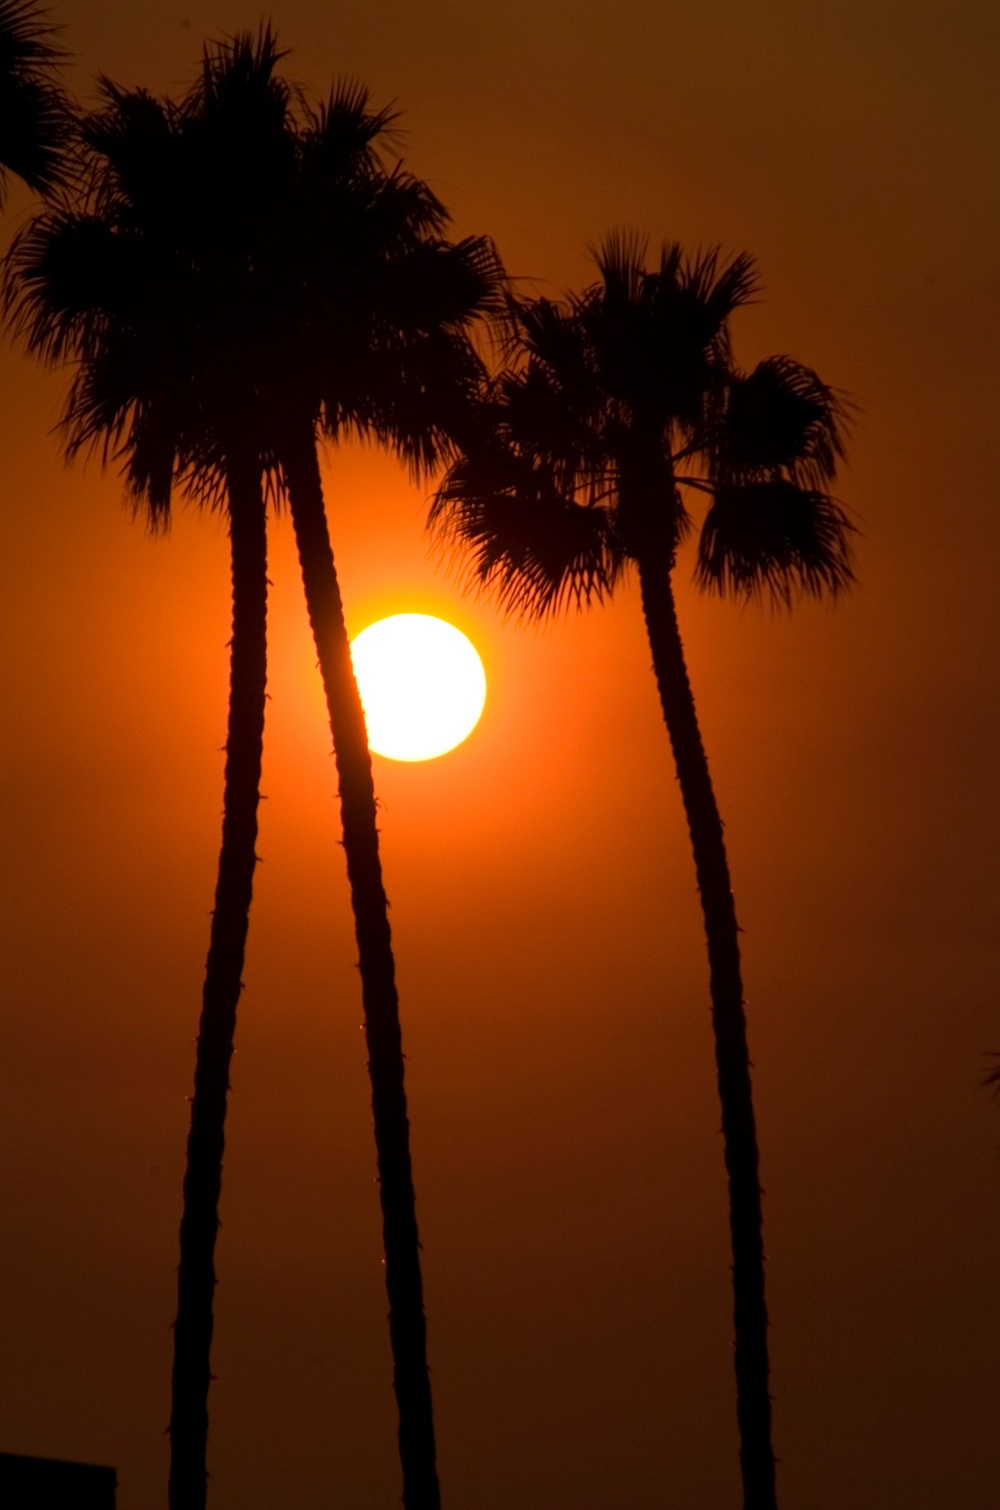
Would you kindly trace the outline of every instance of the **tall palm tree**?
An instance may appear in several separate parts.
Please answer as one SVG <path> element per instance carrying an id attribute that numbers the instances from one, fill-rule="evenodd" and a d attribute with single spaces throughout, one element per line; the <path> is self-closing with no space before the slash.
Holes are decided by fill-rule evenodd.
<path id="1" fill-rule="evenodd" d="M 242 435 L 240 414 L 192 384 L 185 327 L 170 324 L 169 294 L 177 272 L 177 247 L 152 234 L 150 222 L 161 197 L 169 198 L 172 167 L 162 150 L 180 124 L 180 114 L 138 92 L 128 94 L 105 82 L 103 106 L 81 122 L 77 166 L 91 176 L 91 191 L 81 205 L 67 196 L 31 221 L 15 243 L 5 271 L 7 312 L 30 350 L 50 363 L 70 362 L 76 367 L 61 422 L 67 456 L 98 446 L 104 461 L 120 462 L 129 501 L 155 531 L 168 527 L 174 484 L 226 512 L 231 549 L 232 627 L 222 832 L 198 1037 L 184 1189 L 171 1438 L 179 1453 L 182 1491 L 172 1502 L 189 1505 L 190 1458 L 204 1460 L 215 1279 L 214 1261 L 229 1079 L 253 887 L 265 707 L 267 580 L 266 511 L 261 462 Z"/>
<path id="2" fill-rule="evenodd" d="M 300 245 L 313 247 L 333 272 L 320 301 L 310 300 L 315 327 L 297 345 L 304 392 L 291 403 L 274 398 L 274 451 L 287 489 L 307 604 L 325 694 L 337 770 L 344 845 L 357 940 L 377 1158 L 404 1502 L 408 1510 L 438 1510 L 438 1483 L 399 1010 L 387 901 L 381 868 L 372 764 L 326 515 L 316 444 L 316 428 L 333 441 L 350 434 L 371 435 L 395 451 L 418 477 L 436 467 L 483 372 L 468 332 L 476 319 L 497 313 L 503 274 L 491 244 L 479 237 L 451 244 L 442 238 L 447 214 L 422 184 L 382 167 L 373 149 L 390 120 L 369 110 L 364 95 L 346 94 L 310 122 L 304 137 L 303 175 L 307 182 L 316 156 L 321 177 L 320 212 L 307 188 Z M 329 136 L 344 131 L 341 117 L 370 141 L 343 186 L 337 186 L 327 160 Z M 330 216 L 330 188 L 336 188 L 337 218 Z"/>
<path id="3" fill-rule="evenodd" d="M 609 597 L 631 564 L 635 567 L 664 720 L 670 739 L 692 844 L 708 946 L 713 1027 L 730 1205 L 740 1452 L 746 1510 L 775 1510 L 760 1188 L 737 924 L 723 833 L 684 658 L 671 583 L 680 545 L 691 528 L 690 494 L 709 501 L 698 541 L 697 580 L 704 589 L 751 599 L 765 592 L 786 605 L 795 591 L 838 593 L 852 581 L 848 519 L 827 490 L 843 452 L 844 408 L 815 373 L 786 357 L 774 357 L 743 373 L 733 362 L 728 320 L 755 290 L 754 266 L 747 255 L 723 261 L 716 250 L 687 258 L 676 244 L 663 247 L 658 266 L 647 270 L 645 244 L 630 236 L 611 236 L 596 253 L 599 281 L 558 303 L 542 299 L 514 304 L 513 365 L 493 383 L 483 406 L 479 439 L 449 469 L 431 507 L 431 526 L 471 559 L 473 580 L 495 591 L 505 609 L 545 615 L 569 601 L 588 602 Z"/>
<path id="4" fill-rule="evenodd" d="M 64 153 L 71 135 L 73 114 L 66 94 L 58 80 L 58 71 L 66 56 L 52 41 L 57 29 L 45 22 L 46 11 L 31 0 L 0 0 L 0 208 L 5 201 L 10 173 L 19 177 L 31 190 L 45 194 L 58 187 L 63 181 L 65 166 Z"/>
<path id="5" fill-rule="evenodd" d="M 500 309 L 503 277 L 494 249 L 485 238 L 446 239 L 447 211 L 423 183 L 384 156 L 393 143 L 394 116 L 371 108 L 366 90 L 346 83 L 317 108 L 299 101 L 299 119 L 290 122 L 288 93 L 283 141 L 294 138 L 294 162 L 276 178 L 269 215 L 255 217 L 247 299 L 245 361 L 255 383 L 254 424 L 289 501 L 306 598 L 326 699 L 337 770 L 343 837 L 358 948 L 378 1171 L 404 1500 L 407 1510 L 436 1510 L 440 1504 L 399 1012 L 387 901 L 381 868 L 372 766 L 327 521 L 317 454 L 317 430 L 333 440 L 356 434 L 388 444 L 418 475 L 436 465 L 483 370 L 471 340 L 472 326 Z M 274 41 L 267 32 L 256 40 L 245 36 L 207 55 L 196 108 L 216 140 L 225 144 L 227 170 L 237 183 L 259 181 L 255 162 L 248 172 L 244 144 L 272 133 L 277 116 Z M 230 130 L 249 102 L 253 125 Z M 272 119 L 257 100 L 272 101 Z"/>
<path id="6" fill-rule="evenodd" d="M 105 107 L 85 123 L 90 198 L 37 220 L 14 249 L 12 286 L 16 317 L 34 346 L 56 361 L 70 355 L 82 363 L 68 412 L 71 437 L 102 444 L 162 478 L 178 472 L 209 487 L 231 457 L 289 498 L 334 739 L 347 863 L 359 950 L 380 1185 L 405 1504 L 412 1510 L 434 1510 L 439 1501 L 400 1029 L 370 760 L 326 519 L 316 452 L 316 432 L 365 434 L 393 446 L 416 472 L 434 464 L 448 443 L 441 415 L 458 408 L 482 375 L 467 329 L 497 301 L 502 274 L 490 244 L 474 237 L 454 244 L 445 240 L 446 211 L 422 183 L 382 157 L 394 120 L 355 85 L 340 86 L 314 108 L 280 77 L 277 41 L 267 28 L 206 50 L 200 78 L 177 104 L 104 83 Z M 196 1190 L 218 1193 L 219 1140 L 210 1149 L 214 1178 L 186 1183 L 171 1425 L 173 1510 L 204 1506 L 215 1204 L 208 1225 L 188 1220 Z"/>

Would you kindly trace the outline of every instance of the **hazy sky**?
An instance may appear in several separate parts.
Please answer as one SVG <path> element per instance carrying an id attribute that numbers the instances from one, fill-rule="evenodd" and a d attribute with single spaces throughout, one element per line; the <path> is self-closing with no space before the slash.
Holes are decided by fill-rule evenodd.
<path id="1" fill-rule="evenodd" d="M 777 618 L 697 598 L 679 570 L 682 629 L 727 833 L 742 927 L 763 1173 L 781 1501 L 786 1510 L 995 1510 L 1000 1492 L 1000 1112 L 977 1082 L 999 1040 L 998 525 L 1000 18 L 992 3 L 672 3 L 297 3 L 272 7 L 291 72 L 316 91 L 348 73 L 404 109 L 408 160 L 452 208 L 457 230 L 491 232 L 512 272 L 551 292 L 589 277 L 586 247 L 614 225 L 758 254 L 766 296 L 735 329 L 742 360 L 789 351 L 853 394 L 862 410 L 841 492 L 860 526 L 858 590 L 842 604 Z M 738 1501 L 725 1191 L 702 939 L 693 870 L 634 589 L 609 608 L 540 632 L 502 624 L 429 560 L 421 528 L 425 499 L 386 457 L 358 450 L 326 456 L 329 514 L 353 632 L 386 611 L 440 611 L 473 636 L 491 688 L 481 726 L 461 750 L 425 766 L 376 761 L 405 1038 L 445 1510 L 730 1510 Z M 219 831 L 228 639 L 228 548 L 221 522 L 181 506 L 165 541 L 129 522 L 114 475 L 62 466 L 51 432 L 65 377 L 40 372 L 6 345 L 2 362 L 3 988 L 0 1028 L 0 1449 L 117 1464 L 120 1510 L 165 1503 L 170 1341 L 187 1105 Z M 329 749 L 287 518 L 272 535 L 272 647 L 261 844 L 224 1173 L 210 1457 L 212 1510 L 377 1510 L 397 1502 L 398 1475 L 359 993 Z M 100 70 L 123 83 L 180 89 L 193 75 L 202 39 L 258 22 L 258 5 L 75 2 L 57 7 L 81 91 Z M 8 233 L 29 206 L 12 196 Z"/>

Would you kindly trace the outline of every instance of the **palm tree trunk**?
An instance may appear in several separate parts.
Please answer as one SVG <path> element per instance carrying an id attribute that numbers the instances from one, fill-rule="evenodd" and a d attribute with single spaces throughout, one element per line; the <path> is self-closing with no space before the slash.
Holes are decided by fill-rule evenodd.
<path id="1" fill-rule="evenodd" d="M 375 793 L 364 716 L 356 683 L 327 524 L 313 430 L 310 423 L 289 436 L 281 460 L 286 475 L 307 605 L 325 690 L 338 776 L 344 844 L 358 946 L 383 1226 L 385 1268 L 403 1480 L 403 1503 L 407 1510 L 437 1510 L 440 1504 L 430 1385 L 426 1356 L 426 1333 L 398 1004 L 387 903 L 380 864 Z"/>
<path id="2" fill-rule="evenodd" d="M 668 555 L 650 553 L 638 560 L 642 602 L 664 718 L 668 729 L 693 848 L 708 945 L 713 1028 L 729 1194 L 733 1269 L 737 1407 L 745 1510 L 776 1510 L 774 1454 L 772 1450 L 761 1197 L 736 917 L 723 834 L 683 654 L 670 579 L 671 561 Z"/>
<path id="3" fill-rule="evenodd" d="M 222 837 L 198 1039 L 181 1226 L 177 1316 L 175 1321 L 169 1493 L 170 1510 L 204 1510 L 206 1499 L 206 1454 L 215 1272 L 214 1266 L 229 1076 L 253 884 L 265 704 L 267 579 L 265 505 L 258 468 L 229 466 L 227 476 L 232 563 L 233 615 Z"/>

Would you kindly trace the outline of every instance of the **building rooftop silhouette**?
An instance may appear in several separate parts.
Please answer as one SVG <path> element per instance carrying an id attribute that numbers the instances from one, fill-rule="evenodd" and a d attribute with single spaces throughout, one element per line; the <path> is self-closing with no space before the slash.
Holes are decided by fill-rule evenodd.
<path id="1" fill-rule="evenodd" d="M 0 1453 L 0 1502 L 6 1510 L 115 1510 L 117 1477 L 115 1468 L 59 1460 Z"/>

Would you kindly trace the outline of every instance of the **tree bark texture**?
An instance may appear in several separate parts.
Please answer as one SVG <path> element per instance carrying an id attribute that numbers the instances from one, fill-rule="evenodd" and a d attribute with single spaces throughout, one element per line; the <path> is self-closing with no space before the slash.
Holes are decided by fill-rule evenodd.
<path id="1" fill-rule="evenodd" d="M 266 511 L 258 466 L 229 466 L 227 473 L 232 568 L 233 620 L 222 837 L 199 1030 L 183 1196 L 170 1425 L 171 1458 L 169 1484 L 169 1510 L 204 1510 L 207 1490 L 206 1456 L 215 1270 L 214 1266 L 229 1076 L 253 885 L 266 689 L 266 622 L 267 598 Z"/>
<path id="2" fill-rule="evenodd" d="M 426 1356 L 426 1333 L 398 1003 L 387 903 L 380 863 L 375 792 L 363 710 L 356 682 L 328 528 L 312 426 L 290 435 L 281 458 L 286 477 L 308 611 L 325 691 L 336 760 L 346 860 L 358 947 L 383 1228 L 385 1268 L 403 1480 L 403 1503 L 407 1510 L 437 1510 L 440 1504 L 430 1384 Z"/>
<path id="3" fill-rule="evenodd" d="M 643 608 L 663 713 L 671 743 L 693 848 L 708 945 L 713 1028 L 729 1196 L 733 1266 L 736 1382 L 744 1510 L 776 1510 L 775 1465 L 772 1446 L 761 1198 L 737 924 L 723 833 L 686 668 L 670 580 L 671 560 L 667 553 L 650 554 L 638 560 Z"/>

